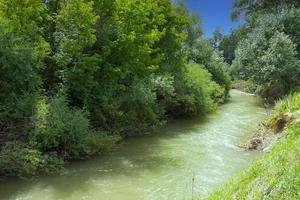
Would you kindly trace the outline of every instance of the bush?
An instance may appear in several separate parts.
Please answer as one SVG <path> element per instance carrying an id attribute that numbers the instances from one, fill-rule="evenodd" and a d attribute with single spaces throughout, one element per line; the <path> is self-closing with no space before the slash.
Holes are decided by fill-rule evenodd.
<path id="1" fill-rule="evenodd" d="M 299 15 L 297 16 L 299 9 L 293 10 L 290 11 L 284 11 L 278 14 L 270 14 L 261 16 L 257 21 L 256 25 L 243 41 L 240 42 L 236 51 L 236 57 L 232 65 L 233 74 L 236 78 L 247 80 L 251 79 L 259 86 L 257 92 L 261 96 L 271 101 L 276 100 L 289 92 L 292 87 L 299 84 L 300 70 L 299 52 L 297 55 L 297 44 L 299 37 L 289 23 L 289 21 L 293 23 L 292 27 L 295 27 L 294 23 L 299 23 Z"/>
<path id="2" fill-rule="evenodd" d="M 16 142 L 7 142 L 2 148 L 0 154 L 0 175 L 11 176 L 17 176 L 23 178 L 31 177 L 36 176 L 43 174 L 47 174 L 56 172 L 61 169 L 64 162 L 60 159 L 53 155 L 44 155 L 39 151 L 35 149 L 28 147 L 23 143 L 15 141 Z"/>
<path id="3" fill-rule="evenodd" d="M 176 104 L 172 106 L 171 111 L 174 116 L 182 115 L 189 116 L 194 116 L 208 112 L 213 110 L 216 108 L 217 104 L 224 96 L 224 89 L 222 88 L 212 80 L 212 75 L 202 66 L 198 64 L 190 62 L 186 67 L 186 71 L 182 80 L 177 82 L 176 94 L 175 99 L 176 97 Z"/>
<path id="4" fill-rule="evenodd" d="M 212 56 L 211 60 L 205 67 L 212 75 L 212 80 L 224 88 L 224 96 L 227 96 L 229 92 L 231 84 L 229 73 L 227 72 L 229 68 L 228 64 L 224 62 L 223 58 L 220 54 L 219 56 L 219 52 L 215 51 Z"/>
<path id="5" fill-rule="evenodd" d="M 39 72 L 43 67 L 43 63 L 40 61 L 43 59 L 47 52 L 48 47 L 44 40 L 40 39 L 40 41 L 33 44 L 29 42 L 26 38 L 15 33 L 13 29 L 13 22 L 6 20 L 2 17 L 0 17 L 0 95 L 0 131 L 3 132 L 19 134 L 24 136 L 26 131 L 24 129 L 30 122 L 41 84 L 41 79 Z"/>
<path id="6" fill-rule="evenodd" d="M 228 64 L 224 62 L 224 59 L 220 52 L 214 48 L 210 41 L 206 40 L 197 41 L 195 46 L 192 50 L 190 54 L 190 59 L 194 61 L 196 63 L 204 66 L 212 76 L 212 80 L 218 84 L 225 89 L 224 91 L 224 95 L 227 96 L 229 92 L 230 88 L 231 81 L 230 78 L 229 73 L 227 72 L 229 68 Z"/>
<path id="7" fill-rule="evenodd" d="M 99 153 L 104 150 L 110 149 L 111 147 L 116 141 L 118 137 L 108 135 L 104 133 L 97 132 L 91 129 L 87 113 L 81 110 L 69 108 L 65 96 L 60 94 L 52 98 L 48 102 L 45 98 L 39 102 L 37 110 L 36 127 L 30 139 L 30 142 L 43 152 L 56 152 L 63 158 L 69 159 L 72 158 L 77 158 L 88 155 Z"/>
<path id="8" fill-rule="evenodd" d="M 126 135 L 140 134 L 160 125 L 164 123 L 163 119 L 165 116 L 166 108 L 169 103 L 172 102 L 174 94 L 173 77 L 166 75 L 152 75 L 148 77 L 143 79 L 137 79 L 133 81 L 126 91 L 124 95 L 121 99 L 121 104 L 120 109 L 123 114 L 120 119 L 119 125 L 122 133 Z"/>
<path id="9" fill-rule="evenodd" d="M 257 89 L 257 85 L 252 81 L 250 80 L 244 81 L 246 80 L 234 80 L 232 84 L 232 88 L 235 89 L 236 89 L 246 92 L 251 93 L 255 93 Z"/>
<path id="10" fill-rule="evenodd" d="M 227 89 L 223 87 L 216 83 L 212 82 L 210 86 L 211 92 L 210 96 L 211 98 L 214 102 L 215 103 L 219 104 L 224 103 L 227 98 L 229 90 L 227 92 Z"/>

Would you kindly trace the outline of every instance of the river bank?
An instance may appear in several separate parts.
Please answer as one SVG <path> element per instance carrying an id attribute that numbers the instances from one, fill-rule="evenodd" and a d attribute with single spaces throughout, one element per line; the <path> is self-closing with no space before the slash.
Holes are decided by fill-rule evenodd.
<path id="1" fill-rule="evenodd" d="M 254 163 L 248 170 L 243 172 L 237 177 L 228 183 L 218 191 L 212 194 L 208 199 L 212 200 L 223 199 L 292 199 L 290 200 L 299 199 L 300 195 L 300 140 L 300 93 L 296 93 L 290 95 L 286 98 L 278 102 L 275 108 L 275 112 L 267 121 L 263 126 L 262 131 L 255 134 L 250 141 L 251 146 L 251 142 L 256 141 L 255 148 L 253 146 L 249 149 L 267 150 L 265 155 Z"/>
<path id="2" fill-rule="evenodd" d="M 122 142 L 117 150 L 108 155 L 94 158 L 89 160 L 70 163 L 63 174 L 38 179 L 31 182 L 12 179 L 0 184 L 0 196 L 5 199 L 12 200 L 18 199 L 47 200 L 62 199 L 66 200 L 87 199 L 122 199 L 126 200 L 139 199 L 183 199 L 199 193 L 204 196 L 209 194 L 231 178 L 239 171 L 247 168 L 251 162 L 261 156 L 261 152 L 245 152 L 236 146 L 252 132 L 253 125 L 266 118 L 266 111 L 261 105 L 260 101 L 255 97 L 233 89 L 231 93 L 231 99 L 216 112 L 203 119 L 187 120 L 181 120 L 170 123 L 155 134 L 129 138 Z"/>

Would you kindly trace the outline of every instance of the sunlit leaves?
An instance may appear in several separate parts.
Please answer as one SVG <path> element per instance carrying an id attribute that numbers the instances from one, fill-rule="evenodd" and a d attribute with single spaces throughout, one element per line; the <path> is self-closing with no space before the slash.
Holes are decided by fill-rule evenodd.
<path id="1" fill-rule="evenodd" d="M 275 96 L 284 94 L 288 90 L 290 86 L 299 82 L 300 73 L 299 60 L 297 57 L 296 46 L 288 35 L 278 30 L 284 30 L 282 25 L 275 19 L 271 20 L 262 20 L 258 26 L 241 42 L 236 51 L 236 58 L 232 65 L 234 74 L 238 77 L 245 79 L 251 79 L 263 87 L 263 93 L 268 93 L 268 90 L 274 90 Z M 274 87 L 278 87 L 276 92 Z"/>
<path id="2" fill-rule="evenodd" d="M 58 58 L 58 62 L 61 62 L 66 65 L 82 55 L 84 49 L 93 45 L 96 41 L 95 32 L 94 26 L 99 18 L 93 14 L 93 2 L 88 2 L 84 0 L 70 0 L 65 4 L 61 3 L 61 9 L 56 18 L 56 27 L 57 29 L 55 34 L 58 45 L 59 50 L 56 55 Z"/>

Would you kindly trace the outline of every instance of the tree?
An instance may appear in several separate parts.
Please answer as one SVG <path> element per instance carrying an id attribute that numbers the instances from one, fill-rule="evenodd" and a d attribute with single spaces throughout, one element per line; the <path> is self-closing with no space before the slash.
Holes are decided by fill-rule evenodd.
<path id="1" fill-rule="evenodd" d="M 9 133 L 13 133 L 13 137 L 23 137 L 27 134 L 25 128 L 30 128 L 30 122 L 35 113 L 35 107 L 40 91 L 42 82 L 40 74 L 44 67 L 44 59 L 49 52 L 49 46 L 41 36 L 42 30 L 38 25 L 43 18 L 43 4 L 39 1 L 10 1 L 2 0 L 0 10 L 0 82 L 1 86 L 0 91 L 0 132 Z"/>
<path id="2" fill-rule="evenodd" d="M 213 33 L 213 35 L 211 39 L 211 43 L 213 44 L 214 48 L 218 48 L 223 38 L 223 36 L 219 28 L 216 28 Z"/>
<path id="3" fill-rule="evenodd" d="M 232 14 L 232 19 L 236 19 L 243 15 L 247 17 L 248 19 L 251 15 L 253 16 L 257 16 L 262 14 L 273 13 L 277 13 L 281 11 L 283 9 L 295 7 L 297 8 L 300 6 L 300 2 L 297 0 L 271 0 L 273 1 L 267 0 L 255 0 L 257 1 L 249 0 L 235 0 L 234 3 L 234 11 Z"/>
<path id="4" fill-rule="evenodd" d="M 110 149 L 121 136 L 144 133 L 164 123 L 169 117 L 186 116 L 194 116 L 214 109 L 218 103 L 223 102 L 227 89 L 224 63 L 218 51 L 208 42 L 201 40 L 202 31 L 200 17 L 190 14 L 184 4 L 177 4 L 170 0 L 26 0 L 0 0 L 0 145 L 0 175 L 30 176 L 55 171 L 60 168 L 65 160 L 96 154 Z M 187 64 L 192 60 L 205 65 Z"/>
<path id="5" fill-rule="evenodd" d="M 245 79 L 253 79 L 258 85 L 262 86 L 259 92 L 262 96 L 271 99 L 276 99 L 287 93 L 292 85 L 299 84 L 300 71 L 299 68 L 299 62 L 296 51 L 295 45 L 289 37 L 282 32 L 276 31 L 275 34 L 270 34 L 271 29 L 265 28 L 263 29 L 259 28 L 252 32 L 238 47 L 236 51 L 236 58 L 233 63 L 232 67 L 235 75 L 240 78 Z"/>
<path id="6" fill-rule="evenodd" d="M 242 26 L 235 30 L 232 30 L 230 34 L 223 37 L 218 48 L 223 54 L 225 62 L 231 65 L 235 57 L 235 49 L 237 48 L 238 44 L 241 40 L 245 38 L 249 30 L 248 29 L 246 26 Z"/>
<path id="7" fill-rule="evenodd" d="M 93 14 L 93 2 L 87 2 L 84 0 L 69 0 L 66 4 L 62 3 L 60 10 L 56 18 L 56 32 L 54 33 L 56 36 L 56 40 L 58 44 L 58 50 L 56 53 L 57 61 L 62 65 L 67 65 L 71 63 L 75 63 L 82 56 L 84 56 L 84 52 L 87 48 L 92 46 L 96 40 L 94 26 L 99 18 Z"/>

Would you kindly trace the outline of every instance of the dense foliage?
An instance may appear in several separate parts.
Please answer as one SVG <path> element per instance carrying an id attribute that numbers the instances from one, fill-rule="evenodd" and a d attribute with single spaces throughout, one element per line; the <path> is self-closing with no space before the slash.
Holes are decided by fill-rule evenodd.
<path id="1" fill-rule="evenodd" d="M 300 10 L 298 1 L 276 1 L 268 2 L 263 0 L 254 2 L 240 0 L 236 2 L 236 13 L 240 12 L 245 14 L 248 20 L 247 25 L 247 33 L 239 42 L 235 51 L 235 58 L 232 64 L 231 70 L 234 77 L 238 79 L 248 80 L 252 81 L 258 86 L 256 92 L 263 97 L 271 101 L 279 98 L 288 93 L 294 87 L 300 84 L 300 35 L 299 37 L 300 29 Z"/>
<path id="2" fill-rule="evenodd" d="M 214 110 L 218 104 L 224 101 L 228 93 L 230 81 L 226 70 L 227 66 L 219 52 L 209 43 L 201 38 L 202 32 L 200 25 L 201 20 L 195 15 L 190 16 L 184 5 L 180 3 L 175 5 L 171 0 L 50 0 L 46 1 L 36 0 L 0 0 L 0 145 L 0 175 L 19 176 L 24 177 L 54 172 L 62 166 L 63 162 L 70 159 L 81 158 L 107 151 L 122 137 L 146 132 L 164 123 L 168 118 L 196 116 Z"/>

